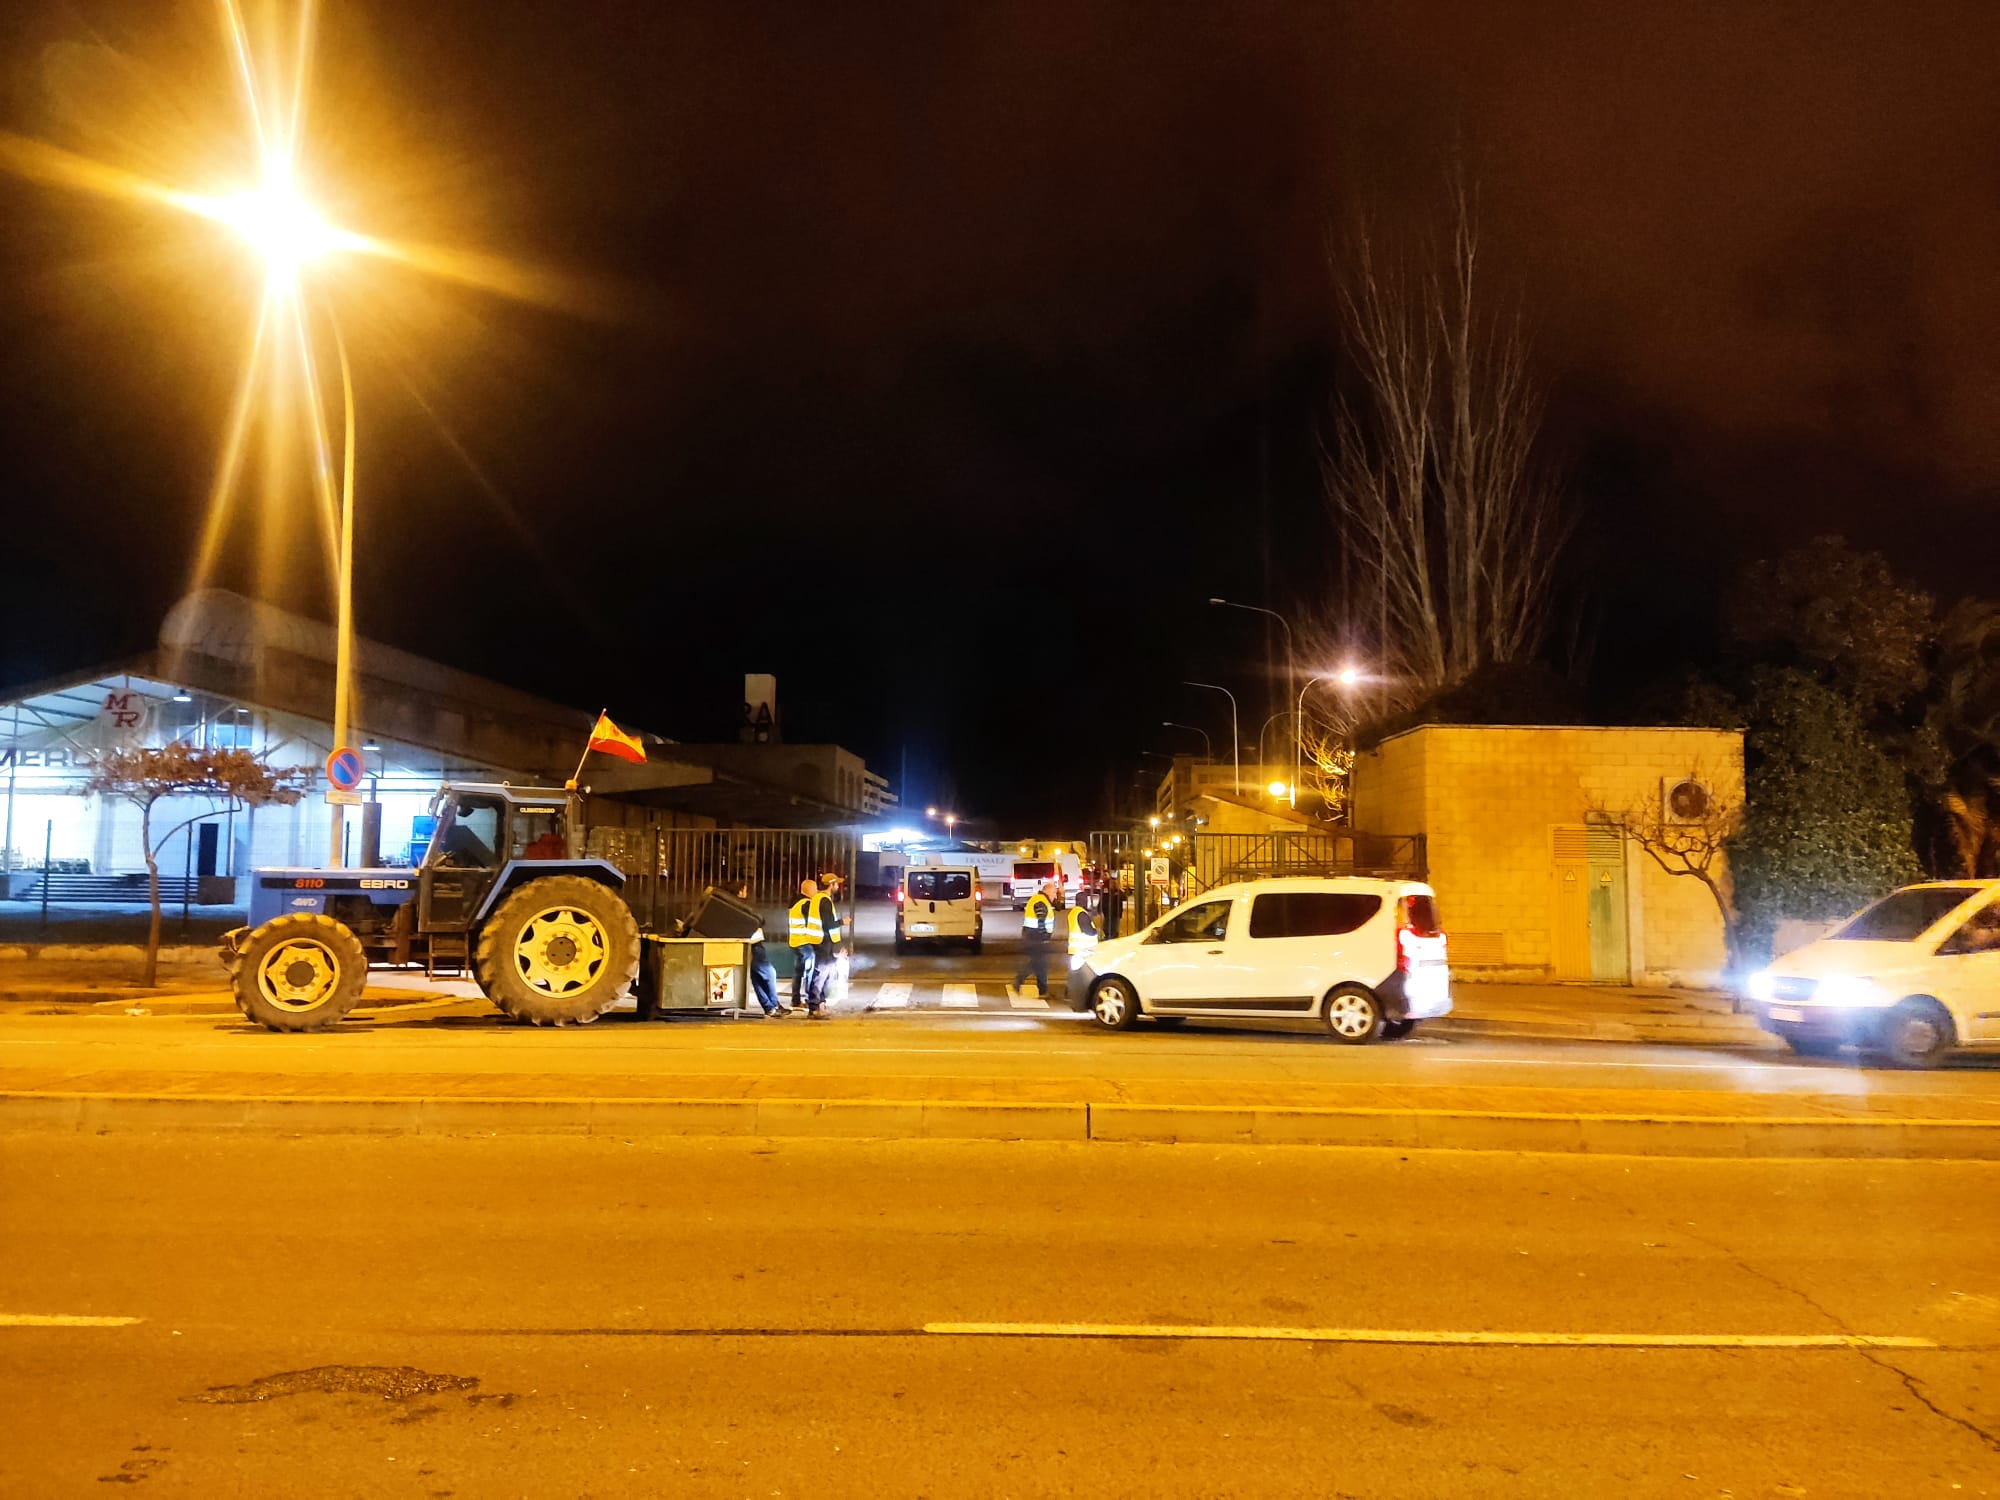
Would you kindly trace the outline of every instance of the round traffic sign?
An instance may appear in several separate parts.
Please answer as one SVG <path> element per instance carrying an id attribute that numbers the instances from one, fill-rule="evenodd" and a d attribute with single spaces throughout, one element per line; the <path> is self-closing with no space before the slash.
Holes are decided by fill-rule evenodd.
<path id="1" fill-rule="evenodd" d="M 325 769 L 329 783 L 335 788 L 342 791 L 353 791 L 358 789 L 365 774 L 366 766 L 361 752 L 351 747 L 342 747 L 334 750 L 326 760 Z"/>

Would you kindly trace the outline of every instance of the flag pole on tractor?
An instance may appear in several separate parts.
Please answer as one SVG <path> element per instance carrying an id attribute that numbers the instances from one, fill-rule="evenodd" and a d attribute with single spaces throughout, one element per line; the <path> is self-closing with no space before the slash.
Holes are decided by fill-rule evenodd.
<path id="1" fill-rule="evenodd" d="M 591 750 L 599 750 L 630 763 L 643 764 L 647 758 L 640 738 L 621 729 L 601 709 L 573 776 L 566 782 L 566 789 L 573 791 L 577 789 L 582 770 Z"/>

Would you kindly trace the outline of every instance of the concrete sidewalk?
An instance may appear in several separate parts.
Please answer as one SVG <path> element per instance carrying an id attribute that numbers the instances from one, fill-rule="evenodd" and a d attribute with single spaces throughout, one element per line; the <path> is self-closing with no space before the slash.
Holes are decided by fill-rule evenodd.
<path id="1" fill-rule="evenodd" d="M 86 1130 L 181 1128 L 338 1132 L 802 1135 L 1319 1144 L 1693 1155 L 2000 1158 L 2000 1092 L 1991 1069 L 1908 1076 L 1762 1060 L 1759 1054 L 1721 1052 L 1696 1066 L 1656 1048 L 1629 1062 L 1627 1050 L 1442 1041 L 1353 1050 L 1295 1033 L 1095 1033 L 1087 1023 L 997 1018 L 985 1025 L 693 1021 L 652 1027 L 618 1017 L 569 1033 L 538 1032 L 472 1016 L 382 1010 L 323 1035 L 277 1036 L 236 1021 L 17 1017 L 0 1027 L 0 1128 Z"/>

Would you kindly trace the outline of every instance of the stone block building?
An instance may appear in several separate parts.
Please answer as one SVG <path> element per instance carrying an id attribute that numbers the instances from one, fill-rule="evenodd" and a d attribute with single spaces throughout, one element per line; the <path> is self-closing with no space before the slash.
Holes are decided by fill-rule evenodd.
<path id="1" fill-rule="evenodd" d="M 1744 784 L 1741 731 L 1692 728 L 1517 727 L 1426 725 L 1393 736 L 1358 758 L 1353 781 L 1354 825 L 1424 835 L 1430 878 L 1439 893 L 1454 969 L 1469 976 L 1652 985 L 1716 983 L 1726 966 L 1723 923 L 1711 895 L 1696 879 L 1670 874 L 1601 815 L 1650 808 L 1669 818 L 1703 794 L 1717 805 L 1740 804 Z"/>

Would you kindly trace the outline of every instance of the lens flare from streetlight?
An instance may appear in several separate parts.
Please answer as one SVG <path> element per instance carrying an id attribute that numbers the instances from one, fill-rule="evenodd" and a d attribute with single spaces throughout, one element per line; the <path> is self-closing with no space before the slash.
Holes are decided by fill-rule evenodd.
<path id="1" fill-rule="evenodd" d="M 216 201 L 214 217 L 239 233 L 259 255 L 273 276 L 288 278 L 296 276 L 300 268 L 341 248 L 354 248 L 361 238 L 337 229 L 316 212 L 289 182 L 279 179 L 259 189 Z"/>
<path id="2" fill-rule="evenodd" d="M 214 0 L 252 151 L 250 174 L 195 167 L 177 184 L 26 136 L 0 130 L 0 170 L 46 185 L 141 206 L 168 207 L 229 229 L 255 253 L 264 271 L 262 293 L 247 337 L 240 380 L 229 412 L 193 571 L 196 589 L 212 577 L 246 488 L 273 502 L 307 476 L 327 535 L 333 535 L 333 464 L 322 410 L 307 283 L 334 258 L 352 255 L 398 264 L 433 279 L 580 316 L 609 320 L 631 312 L 632 293 L 597 279 L 558 274 L 499 256 L 416 241 L 379 238 L 343 227 L 314 205 L 301 168 L 317 39 L 317 0 L 257 8 L 259 27 L 246 26 L 242 0 Z M 296 563 L 271 551 L 280 534 L 272 527 L 261 569 L 286 594 L 297 591 Z M 251 450 L 262 446 L 262 479 L 245 481 Z"/>
<path id="3" fill-rule="evenodd" d="M 1338 683 L 1343 686 L 1353 686 L 1361 680 L 1361 673 L 1356 667 L 1347 666 L 1340 669 L 1335 675 Z"/>

